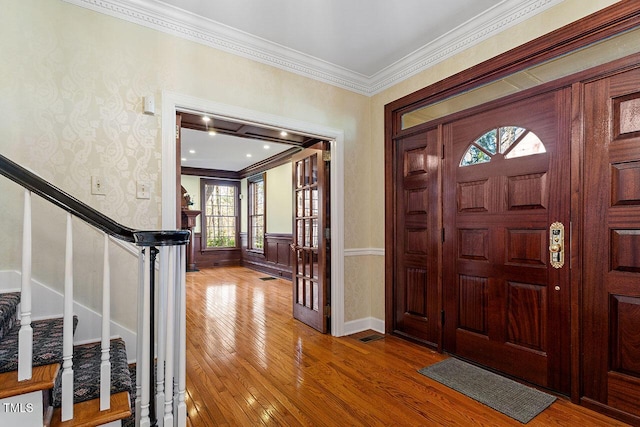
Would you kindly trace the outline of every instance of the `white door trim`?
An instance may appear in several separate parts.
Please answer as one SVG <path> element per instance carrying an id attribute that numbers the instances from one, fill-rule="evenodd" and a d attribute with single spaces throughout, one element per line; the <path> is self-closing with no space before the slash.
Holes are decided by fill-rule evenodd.
<path id="1" fill-rule="evenodd" d="M 344 315 L 344 148 L 344 134 L 342 130 L 271 114 L 168 91 L 162 91 L 162 108 L 161 126 L 162 140 L 162 229 L 174 229 L 176 222 L 175 189 L 176 163 L 175 112 L 180 109 L 195 110 L 240 120 L 322 137 L 330 140 L 331 154 L 330 195 L 331 207 L 331 335 L 340 336 L 345 334 Z"/>

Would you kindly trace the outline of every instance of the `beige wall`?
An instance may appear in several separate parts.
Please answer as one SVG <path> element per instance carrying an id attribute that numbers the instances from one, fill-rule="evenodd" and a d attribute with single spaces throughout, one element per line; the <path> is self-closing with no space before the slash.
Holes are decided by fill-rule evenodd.
<path id="1" fill-rule="evenodd" d="M 166 90 L 343 130 L 345 134 L 345 201 L 345 248 L 384 248 L 384 194 L 383 113 L 385 104 L 615 2 L 611 0 L 568 0 L 541 14 L 370 98 L 313 80 L 65 3 L 59 0 L 0 0 L 0 145 L 3 154 L 32 169 L 66 191 L 122 223 L 137 228 L 157 228 L 160 224 L 161 203 L 160 172 L 161 157 L 160 116 L 142 115 L 142 97 L 153 94 L 160 103 L 160 92 Z M 345 263 L 345 321 L 371 317 L 384 320 L 384 261 L 382 256 L 349 256 Z M 20 193 L 0 179 L 2 210 L 13 212 L 0 220 L 4 235 L 0 242 L 0 269 L 19 269 L 19 256 L 14 254 L 22 225 L 14 212 L 20 209 Z M 61 221 L 45 207 L 39 232 L 48 252 L 61 253 L 57 239 Z M 114 303 L 126 307 L 114 317 L 133 328 L 134 286 L 128 286 L 116 295 Z M 40 259 L 34 267 L 34 277 L 46 283 L 58 280 L 60 267 Z M 135 199 L 135 180 L 145 180 L 152 184 L 151 200 Z M 107 187 L 106 197 L 90 195 L 90 176 L 101 176 Z M 76 286 L 94 287 L 97 279 L 88 262 L 78 267 L 86 280 Z M 99 298 L 90 291 L 79 292 L 87 305 L 100 310 Z M 92 230 L 78 231 L 92 241 Z"/>
<path id="2" fill-rule="evenodd" d="M 293 198 L 292 181 L 292 167 L 291 163 L 287 163 L 276 168 L 267 171 L 266 182 L 267 217 L 266 230 L 267 233 L 292 233 L 292 202 Z"/>
<path id="3" fill-rule="evenodd" d="M 267 220 L 265 232 L 270 233 L 291 233 L 292 229 L 292 202 L 291 163 L 285 164 L 266 171 L 266 216 Z M 248 187 L 247 178 L 241 180 L 241 193 L 243 197 L 241 201 L 241 232 L 248 232 Z"/>
<path id="4" fill-rule="evenodd" d="M 369 98 L 310 79 L 56 0 L 36 0 L 25 2 L 2 0 L 0 4 L 0 137 L 3 154 L 39 173 L 54 184 L 125 225 L 147 229 L 159 227 L 161 211 L 161 153 L 160 116 L 142 115 L 142 97 L 153 94 L 159 104 L 164 90 L 343 130 L 346 155 L 353 157 L 370 149 Z M 371 187 L 359 178 L 370 173 L 368 158 L 346 163 L 345 173 L 346 187 L 352 187 L 358 182 L 358 191 L 351 191 L 344 204 L 347 230 L 345 240 L 346 247 L 362 247 L 368 244 L 367 222 L 357 208 L 369 205 Z M 18 219 L 2 219 L 4 237 L 0 243 L 1 254 L 14 253 L 21 229 Z M 46 284 L 52 276 L 58 277 L 58 267 L 47 261 L 39 261 L 34 267 L 34 277 Z M 45 224 L 39 232 L 46 234 L 46 248 L 53 253 L 61 253 L 56 231 Z M 146 180 L 152 184 L 151 200 L 135 199 L 135 180 Z M 107 196 L 91 196 L 89 179 L 93 175 L 101 176 L 107 187 Z M 114 302 L 134 310 L 136 295 L 133 290 L 114 295 Z M 357 317 L 367 316 L 370 310 L 367 297 L 347 309 Z M 0 261 L 0 269 L 19 269 L 19 256 L 12 255 Z M 100 299 L 88 294 L 85 304 L 100 311 Z M 11 196 L 6 201 L 3 190 L 2 202 L 18 205 L 20 201 Z M 76 286 L 96 287 L 92 279 Z M 352 292 L 348 283 L 346 293 Z M 83 265 L 77 269 L 91 269 Z"/>

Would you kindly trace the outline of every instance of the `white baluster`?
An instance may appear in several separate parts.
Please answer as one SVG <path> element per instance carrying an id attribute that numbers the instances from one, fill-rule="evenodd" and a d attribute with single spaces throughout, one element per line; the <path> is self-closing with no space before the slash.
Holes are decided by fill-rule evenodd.
<path id="1" fill-rule="evenodd" d="M 138 294 L 137 299 L 138 307 L 136 344 L 137 350 L 136 357 L 137 361 L 136 366 L 136 388 L 135 411 L 135 425 L 140 426 L 141 407 L 142 395 L 142 356 L 143 336 L 144 312 L 143 308 L 144 300 L 144 278 L 145 270 L 143 248 L 140 246 L 138 254 Z"/>
<path id="2" fill-rule="evenodd" d="M 166 334 L 166 325 L 165 320 L 168 315 L 167 304 L 167 285 L 171 282 L 169 274 L 169 264 L 171 247 L 160 247 L 160 271 L 158 295 L 157 316 L 157 362 L 155 407 L 156 411 L 157 427 L 164 427 L 164 410 L 163 406 L 165 403 L 165 369 L 166 349 L 172 347 L 172 343 L 167 347 Z M 166 425 L 171 427 L 171 424 Z"/>
<path id="3" fill-rule="evenodd" d="M 110 274 L 109 251 L 109 237 L 105 232 L 104 237 L 103 274 L 102 329 L 101 354 L 100 387 L 100 411 L 110 409 L 111 381 L 110 343 Z"/>
<path id="4" fill-rule="evenodd" d="M 31 208 L 31 192 L 25 189 L 24 196 L 23 231 L 22 266 L 21 283 L 21 324 L 19 332 L 18 380 L 21 381 L 31 379 L 32 375 L 33 336 L 33 332 L 31 324 L 31 314 L 32 300 L 31 283 L 32 261 L 32 231 Z"/>
<path id="5" fill-rule="evenodd" d="M 150 384 L 149 386 L 151 368 L 149 359 L 151 350 L 150 335 L 150 264 L 150 257 L 151 248 L 146 246 L 144 260 L 144 279 L 142 284 L 143 288 L 142 321 L 142 336 L 143 336 L 141 349 L 137 363 L 141 366 L 141 385 L 140 422 L 139 427 L 150 427 Z"/>
<path id="6" fill-rule="evenodd" d="M 179 278 L 179 293 L 180 308 L 178 315 L 180 327 L 178 331 L 179 343 L 178 347 L 179 355 L 178 369 L 177 373 L 178 379 L 178 402 L 176 414 L 177 422 L 178 427 L 186 427 L 187 409 L 185 400 L 186 386 L 186 246 L 182 245 L 180 248 Z"/>
<path id="7" fill-rule="evenodd" d="M 175 306 L 176 266 L 177 260 L 176 255 L 175 246 L 170 246 L 169 249 L 167 278 L 168 276 L 167 293 L 167 305 L 165 323 L 166 321 L 166 346 L 167 350 L 166 361 L 166 373 L 165 377 L 168 385 L 167 388 L 172 388 L 174 375 L 174 336 L 175 330 L 174 326 Z M 174 425 L 173 410 L 173 390 L 169 389 L 165 395 L 163 405 L 163 417 L 164 425 L 168 427 Z"/>
<path id="8" fill-rule="evenodd" d="M 62 385 L 62 413 L 61 420 L 66 421 L 73 418 L 73 363 L 72 359 L 73 353 L 73 248 L 72 225 L 72 216 L 68 212 L 67 217 L 66 239 L 65 260 L 64 304 L 63 325 L 63 362 Z"/>

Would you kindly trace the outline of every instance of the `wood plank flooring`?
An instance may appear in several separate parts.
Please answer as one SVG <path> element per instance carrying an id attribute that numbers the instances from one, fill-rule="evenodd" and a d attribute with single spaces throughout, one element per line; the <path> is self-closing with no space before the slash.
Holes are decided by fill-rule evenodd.
<path id="1" fill-rule="evenodd" d="M 392 336 L 366 343 L 358 340 L 374 332 L 368 331 L 351 336 L 338 338 L 321 334 L 292 318 L 291 283 L 282 279 L 261 281 L 265 274 L 239 267 L 224 267 L 187 273 L 187 393 L 188 423 L 191 427 L 216 426 L 512 426 L 520 423 L 419 374 L 417 370 L 448 357 Z M 625 424 L 571 403 L 561 397 L 527 426 L 621 426 Z"/>

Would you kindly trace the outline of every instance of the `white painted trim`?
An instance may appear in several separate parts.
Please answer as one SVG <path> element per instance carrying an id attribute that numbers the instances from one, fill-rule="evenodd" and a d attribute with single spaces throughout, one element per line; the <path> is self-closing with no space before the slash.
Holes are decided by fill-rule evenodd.
<path id="1" fill-rule="evenodd" d="M 196 110 L 266 126 L 288 129 L 294 132 L 323 137 L 330 140 L 332 172 L 330 176 L 331 194 L 331 296 L 332 300 L 331 333 L 335 336 L 344 336 L 344 189 L 344 134 L 343 130 L 235 106 L 168 91 L 162 91 L 162 229 L 174 229 L 176 222 L 176 209 L 175 178 L 176 174 L 175 111 L 181 109 Z"/>
<path id="2" fill-rule="evenodd" d="M 63 312 L 63 294 L 47 285 L 32 278 L 33 300 L 32 319 L 37 320 L 54 317 L 61 317 Z M 75 301 L 73 308 L 74 314 L 78 316 L 78 324 L 74 339 L 74 344 L 79 344 L 100 341 L 100 335 L 102 318 L 101 314 Z M 110 321 L 111 338 L 121 337 L 125 341 L 129 363 L 134 363 L 137 350 L 136 333 L 112 320 Z M 0 292 L 15 292 L 21 289 L 14 287 L 14 283 L 21 283 L 21 272 L 13 270 L 0 271 Z"/>
<path id="3" fill-rule="evenodd" d="M 385 256 L 385 248 L 352 248 L 350 249 L 345 249 L 344 251 L 345 257 L 352 256 Z"/>
<path id="4" fill-rule="evenodd" d="M 134 243 L 125 241 L 109 236 L 109 241 L 132 255 L 137 258 L 139 254 L 139 252 L 138 248 Z"/>
<path id="5" fill-rule="evenodd" d="M 365 95 L 372 96 L 477 44 L 562 2 L 564 0 L 504 0 L 482 14 L 468 21 L 396 62 L 370 76 L 364 75 L 250 34 L 154 0 L 63 0 L 69 3 L 195 42 L 310 78 Z"/>
<path id="6" fill-rule="evenodd" d="M 385 334 L 385 324 L 384 320 L 379 319 L 371 317 L 366 317 L 368 318 L 364 318 L 351 321 L 345 323 L 345 335 L 349 335 L 367 330 L 373 330 L 381 334 Z"/>

